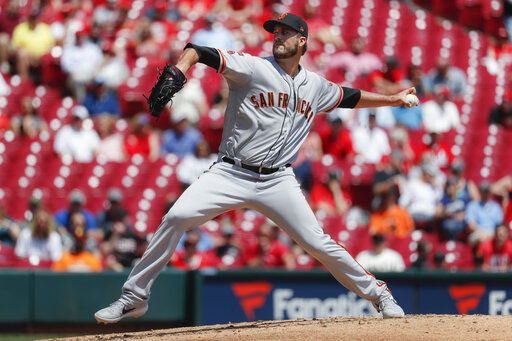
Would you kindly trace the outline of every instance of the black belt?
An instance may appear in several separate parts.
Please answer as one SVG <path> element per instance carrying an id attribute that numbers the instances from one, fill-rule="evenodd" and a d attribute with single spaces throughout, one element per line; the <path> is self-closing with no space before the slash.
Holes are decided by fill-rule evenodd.
<path id="1" fill-rule="evenodd" d="M 254 166 L 241 163 L 240 166 L 245 169 L 252 171 L 259 174 L 271 174 L 279 170 L 281 168 L 270 168 Z M 228 157 L 222 157 L 222 161 L 235 165 L 236 164 L 234 160 Z M 286 164 L 285 167 L 289 167 L 292 165 L 290 164 Z"/>

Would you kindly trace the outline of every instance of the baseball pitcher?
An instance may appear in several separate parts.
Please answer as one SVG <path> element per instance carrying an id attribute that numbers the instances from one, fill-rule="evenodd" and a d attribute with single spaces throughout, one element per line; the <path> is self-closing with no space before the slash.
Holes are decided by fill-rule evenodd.
<path id="1" fill-rule="evenodd" d="M 262 58 L 242 53 L 188 44 L 175 66 L 166 66 L 148 99 L 152 115 L 159 116 L 165 105 L 183 85 L 189 68 L 199 62 L 215 69 L 227 80 L 230 92 L 225 115 L 223 135 L 217 162 L 185 191 L 164 217 L 142 258 L 134 267 L 123 286 L 121 297 L 109 306 L 95 313 L 97 322 L 114 323 L 125 317 L 139 317 L 147 311 L 151 287 L 157 276 L 167 265 L 180 239 L 185 232 L 229 210 L 248 208 L 257 210 L 272 220 L 311 255 L 320 261 L 342 285 L 371 302 L 385 318 L 404 316 L 404 312 L 394 299 L 385 282 L 379 280 L 357 263 L 347 250 L 322 230 L 305 198 L 290 166 L 296 159 L 300 148 L 310 130 L 315 115 L 320 112 L 328 112 L 336 108 L 355 108 L 389 106 L 402 106 L 411 107 L 417 104 L 405 97 L 416 94 L 414 87 L 390 96 L 339 86 L 302 67 L 299 62 L 307 48 L 308 26 L 302 18 L 290 13 L 284 13 L 276 20 L 267 20 L 262 27 L 273 35 L 273 56 Z"/>

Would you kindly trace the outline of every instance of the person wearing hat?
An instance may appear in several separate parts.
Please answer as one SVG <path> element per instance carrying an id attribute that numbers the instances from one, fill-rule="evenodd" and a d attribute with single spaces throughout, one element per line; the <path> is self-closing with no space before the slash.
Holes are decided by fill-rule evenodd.
<path id="1" fill-rule="evenodd" d="M 471 245 L 476 245 L 480 242 L 492 237 L 494 235 L 496 227 L 503 222 L 504 216 L 502 208 L 496 201 L 492 199 L 490 190 L 491 186 L 490 182 L 486 180 L 482 180 L 479 184 L 480 200 L 474 200 L 469 203 L 466 208 L 466 222 L 469 233 L 470 231 L 469 241 Z"/>
<path id="2" fill-rule="evenodd" d="M 107 196 L 107 200 L 104 206 L 106 206 L 105 210 L 99 212 L 96 217 L 97 226 L 102 229 L 105 233 L 112 229 L 112 225 L 117 222 L 121 221 L 125 221 L 129 217 L 127 211 L 122 204 L 123 198 L 123 194 L 121 190 L 117 187 L 113 187 L 108 190 Z"/>
<path id="3" fill-rule="evenodd" d="M 89 116 L 88 110 L 84 106 L 78 105 L 73 108 L 71 112 L 72 116 L 72 120 L 70 124 L 63 126 L 57 133 L 54 142 L 54 151 L 61 157 L 70 156 L 77 162 L 90 162 L 94 157 L 100 142 L 99 136 L 95 130 L 88 127 L 84 127 L 83 123 Z"/>
<path id="4" fill-rule="evenodd" d="M 359 265 L 347 251 L 325 234 L 310 207 L 290 166 L 297 158 L 299 149 L 304 142 L 318 113 L 331 111 L 336 108 L 395 106 L 405 105 L 412 108 L 415 104 L 406 100 L 406 96 L 414 94 L 416 89 L 410 88 L 391 95 L 383 95 L 340 86 L 300 66 L 301 57 L 307 52 L 308 25 L 300 16 L 290 13 L 283 13 L 277 19 L 265 21 L 263 28 L 273 35 L 272 57 L 256 57 L 245 53 L 188 44 L 174 67 L 185 75 L 193 65 L 199 62 L 214 68 L 227 80 L 229 88 L 228 103 L 224 117 L 224 129 L 217 162 L 186 189 L 164 217 L 141 260 L 134 266 L 123 287 L 121 297 L 111 305 L 95 313 L 97 322 L 115 323 L 126 317 L 140 317 L 147 311 L 151 286 L 159 273 L 166 267 L 180 239 L 185 232 L 231 209 L 254 208 L 277 223 L 307 252 L 321 262 L 341 284 L 368 300 L 387 318 L 403 317 L 404 313 L 393 297 L 385 282 L 378 280 Z M 273 246 L 268 236 L 263 236 L 260 229 L 260 245 L 263 249 Z M 256 257 L 253 265 L 266 264 L 260 257 Z"/>
<path id="5" fill-rule="evenodd" d="M 455 104 L 450 100 L 451 92 L 449 87 L 443 84 L 439 84 L 434 88 L 435 99 L 433 99 L 424 103 L 422 110 L 423 123 L 424 127 L 427 132 L 445 133 L 453 129 L 461 127 L 459 110 Z"/>
<path id="6" fill-rule="evenodd" d="M 402 256 L 397 252 L 386 247 L 386 237 L 382 234 L 377 234 L 372 237 L 373 244 L 371 249 L 362 251 L 357 255 L 356 260 L 365 268 L 369 271 L 378 272 L 401 272 L 405 270 L 405 264 Z"/>
<path id="7" fill-rule="evenodd" d="M 60 227 L 64 227 L 68 231 L 70 231 L 70 216 L 75 212 L 79 212 L 83 214 L 86 223 L 85 228 L 87 230 L 95 230 L 97 226 L 96 225 L 96 221 L 94 216 L 88 209 L 84 208 L 86 202 L 86 198 L 83 192 L 79 189 L 75 189 L 70 192 L 68 198 L 69 202 L 69 206 L 67 208 L 63 208 L 59 210 L 55 213 L 55 220 L 59 228 Z"/>
<path id="8" fill-rule="evenodd" d="M 384 94 L 394 94 L 398 92 L 406 86 L 403 73 L 400 67 L 400 62 L 397 58 L 392 56 L 385 59 L 383 68 L 374 71 L 369 75 L 369 79 L 372 85 L 376 92 Z"/>
<path id="9" fill-rule="evenodd" d="M 114 116 L 118 116 L 121 114 L 121 110 L 120 106 L 119 99 L 114 89 L 109 89 L 105 83 L 104 79 L 100 77 L 96 77 L 92 82 L 86 95 L 83 101 L 83 105 L 88 109 L 90 114 L 93 116 L 106 113 Z"/>

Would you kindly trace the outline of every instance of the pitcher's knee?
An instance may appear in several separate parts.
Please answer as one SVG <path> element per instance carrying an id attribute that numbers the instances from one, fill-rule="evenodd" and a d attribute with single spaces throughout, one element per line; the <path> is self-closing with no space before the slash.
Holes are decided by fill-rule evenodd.
<path id="1" fill-rule="evenodd" d="M 189 227 L 191 218 L 189 214 L 188 214 L 182 210 L 172 208 L 164 217 L 162 221 L 162 225 L 170 228 L 187 230 Z"/>

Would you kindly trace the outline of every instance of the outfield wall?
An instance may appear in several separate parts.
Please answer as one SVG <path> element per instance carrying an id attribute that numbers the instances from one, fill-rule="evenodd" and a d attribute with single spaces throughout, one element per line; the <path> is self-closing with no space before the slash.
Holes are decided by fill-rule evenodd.
<path id="1" fill-rule="evenodd" d="M 194 325 L 261 320 L 308 318 L 318 318 L 332 316 L 352 316 L 377 314 L 371 304 L 348 291 L 336 282 L 331 275 L 323 271 L 299 272 L 290 272 L 282 270 L 264 271 L 243 270 L 237 271 L 219 271 L 185 272 L 168 268 L 162 272 L 153 285 L 149 313 L 135 321 L 148 323 L 167 322 L 177 325 Z M 45 271 L 31 271 L 1 270 L 0 275 L 0 325 L 12 323 L 94 323 L 93 313 L 119 297 L 121 287 L 128 273 L 105 272 L 96 274 L 70 273 L 56 273 Z M 378 278 L 386 280 L 396 298 L 408 314 L 487 314 L 512 315 L 512 274 L 407 272 L 377 274 Z"/>

